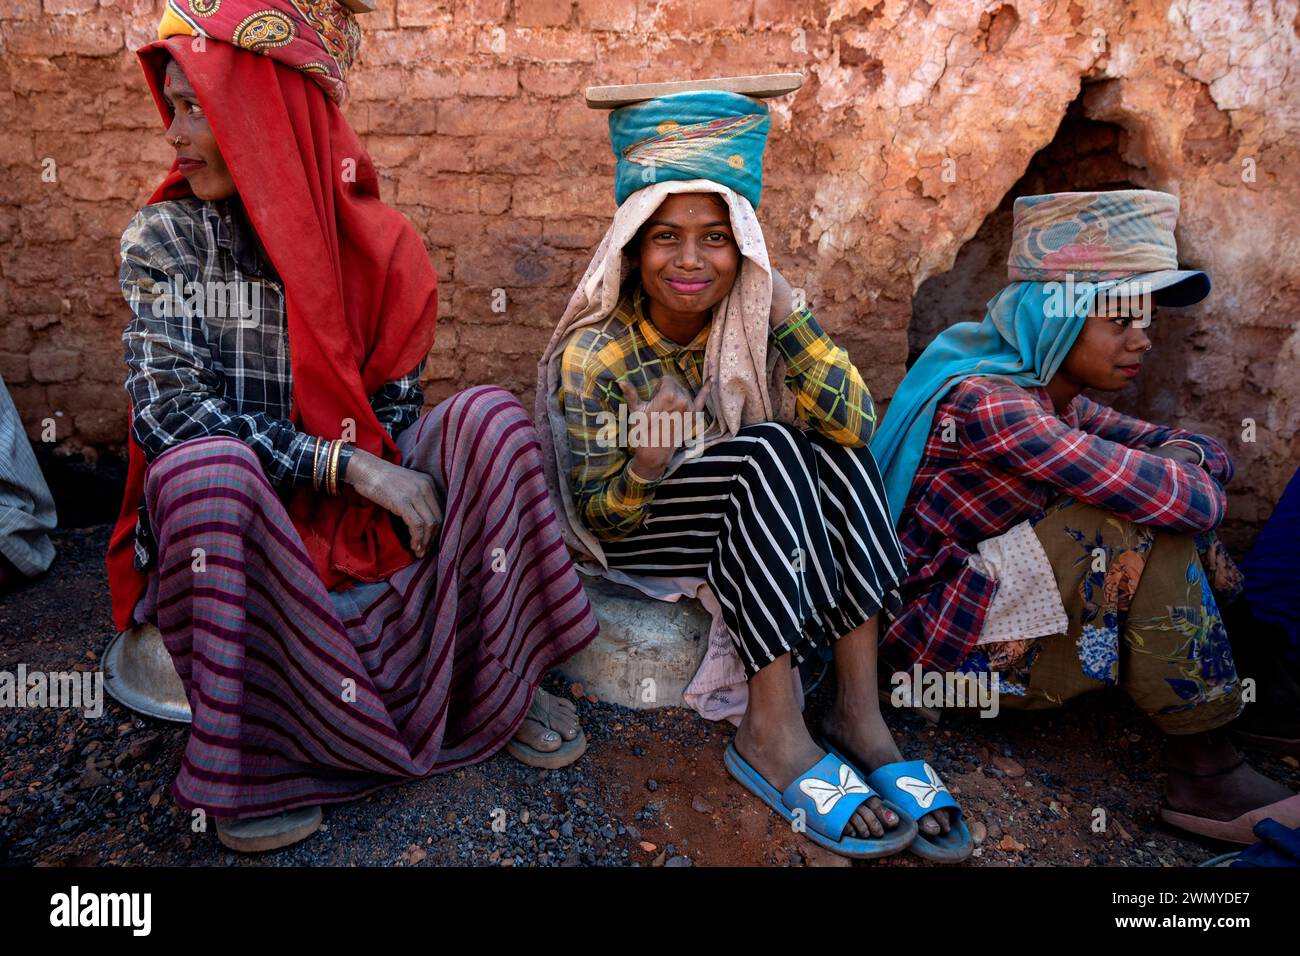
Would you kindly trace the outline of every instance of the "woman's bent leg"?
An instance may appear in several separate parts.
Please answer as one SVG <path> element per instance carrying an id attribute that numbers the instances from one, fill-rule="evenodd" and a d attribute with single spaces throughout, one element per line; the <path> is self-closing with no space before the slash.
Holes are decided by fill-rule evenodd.
<path id="1" fill-rule="evenodd" d="M 158 623 L 190 697 L 195 722 L 173 793 L 180 804 L 222 817 L 258 816 L 312 804 L 352 799 L 379 787 L 472 763 L 503 747 L 522 722 L 543 672 L 592 639 L 598 628 L 549 511 L 536 437 L 516 400 L 495 388 L 454 395 L 400 437 L 410 465 L 429 468 L 446 496 L 439 546 L 387 580 L 332 594 L 325 590 L 295 530 L 250 447 L 220 437 L 188 443 L 156 459 L 147 476 L 146 493 L 159 538 Z"/>

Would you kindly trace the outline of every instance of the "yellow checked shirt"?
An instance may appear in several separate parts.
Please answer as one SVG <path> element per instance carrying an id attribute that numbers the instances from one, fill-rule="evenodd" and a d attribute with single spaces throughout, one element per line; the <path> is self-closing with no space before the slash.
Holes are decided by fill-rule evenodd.
<path id="1" fill-rule="evenodd" d="M 644 481 L 627 467 L 632 458 L 627 449 L 600 436 L 607 414 L 616 417 L 624 401 L 618 382 L 633 383 L 642 402 L 650 399 L 662 377 L 671 376 L 694 397 L 702 384 L 706 343 L 712 325 L 706 325 L 692 342 L 682 346 L 663 336 L 644 313 L 644 292 L 639 285 L 604 322 L 578 330 L 563 351 L 559 402 L 566 416 L 568 438 L 573 458 L 571 477 L 579 515 L 591 531 L 601 540 L 617 540 L 639 527 L 660 480 Z M 787 362 L 786 382 L 795 394 L 798 418 L 842 446 L 861 447 L 868 443 L 876 423 L 875 408 L 866 385 L 844 349 L 836 347 L 808 310 L 802 308 L 771 332 L 771 340 Z"/>

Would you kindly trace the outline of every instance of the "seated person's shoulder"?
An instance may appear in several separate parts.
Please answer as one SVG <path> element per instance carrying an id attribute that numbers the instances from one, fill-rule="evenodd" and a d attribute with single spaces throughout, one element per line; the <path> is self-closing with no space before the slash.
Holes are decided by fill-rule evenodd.
<path id="1" fill-rule="evenodd" d="M 183 199 L 169 200 L 144 206 L 132 218 L 121 236 L 121 247 L 124 254 L 145 255 L 152 259 L 178 259 L 195 254 L 206 236 L 205 219 L 210 213 L 209 204 L 192 196 Z"/>
<path id="2" fill-rule="evenodd" d="M 1041 401 L 1033 392 L 1010 380 L 992 376 L 974 376 L 964 380 L 954 388 L 947 401 L 955 409 L 967 414 L 977 412 L 986 412 L 996 409 L 1013 410 L 1023 413 L 1048 413 Z"/>

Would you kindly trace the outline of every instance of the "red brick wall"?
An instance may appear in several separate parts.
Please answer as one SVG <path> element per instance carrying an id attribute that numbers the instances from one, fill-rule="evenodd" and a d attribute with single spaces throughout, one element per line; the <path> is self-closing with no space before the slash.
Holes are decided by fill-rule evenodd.
<path id="1" fill-rule="evenodd" d="M 377 12 L 360 17 L 365 41 L 346 112 L 382 172 L 384 193 L 423 233 L 441 280 L 442 314 L 427 387 L 433 400 L 467 385 L 492 380 L 530 397 L 537 358 L 614 209 L 606 114 L 585 109 L 580 92 L 586 85 L 800 69 L 808 78 L 800 93 L 775 102 L 761 216 L 774 258 L 853 356 L 879 399 L 886 400 L 903 374 L 915 290 L 946 268 L 1052 138 L 1068 106 L 1081 95 L 1088 118 L 1119 125 L 1140 185 L 1181 193 L 1183 258 L 1213 272 L 1217 291 L 1187 335 L 1166 335 L 1162 368 L 1143 395 L 1144 411 L 1234 439 L 1247 416 L 1259 423 L 1258 441 L 1233 447 L 1241 469 L 1231 514 L 1246 527 L 1259 522 L 1300 459 L 1300 338 L 1296 318 L 1297 267 L 1298 143 L 1296 30 L 1281 14 L 1238 0 L 1133 3 L 862 0 L 470 0 L 458 3 L 381 0 Z M 33 437 L 55 415 L 59 453 L 120 454 L 126 426 L 120 334 L 127 315 L 116 283 L 119 232 L 165 172 L 171 157 L 132 50 L 153 37 L 161 0 L 6 0 L 0 8 L 0 367 Z M 491 309 L 498 288 L 508 297 L 505 313 Z M 41 180 L 50 159 L 58 179 Z"/>

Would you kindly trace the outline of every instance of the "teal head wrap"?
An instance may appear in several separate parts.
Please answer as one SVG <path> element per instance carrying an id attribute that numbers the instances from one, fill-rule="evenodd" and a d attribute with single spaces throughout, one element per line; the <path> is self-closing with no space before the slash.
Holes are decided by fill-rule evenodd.
<path id="1" fill-rule="evenodd" d="M 937 408 L 949 391 L 966 378 L 979 375 L 1000 377 L 1028 387 L 1046 385 L 1059 369 L 1084 324 L 1095 290 L 1085 288 L 1062 308 L 1049 308 L 1046 283 L 1018 282 L 1006 286 L 990 302 L 983 322 L 960 322 L 940 334 L 923 353 L 902 381 L 869 445 L 883 475 L 893 522 L 897 525 L 921 461 Z"/>
<path id="2" fill-rule="evenodd" d="M 761 101 L 735 93 L 719 91 L 696 91 L 669 95 L 619 108 L 611 113 L 609 121 L 612 148 L 616 158 L 615 198 L 619 206 L 634 192 L 653 183 L 671 180 L 706 179 L 731 188 L 758 208 L 762 187 L 762 160 L 771 118 L 767 106 Z"/>

